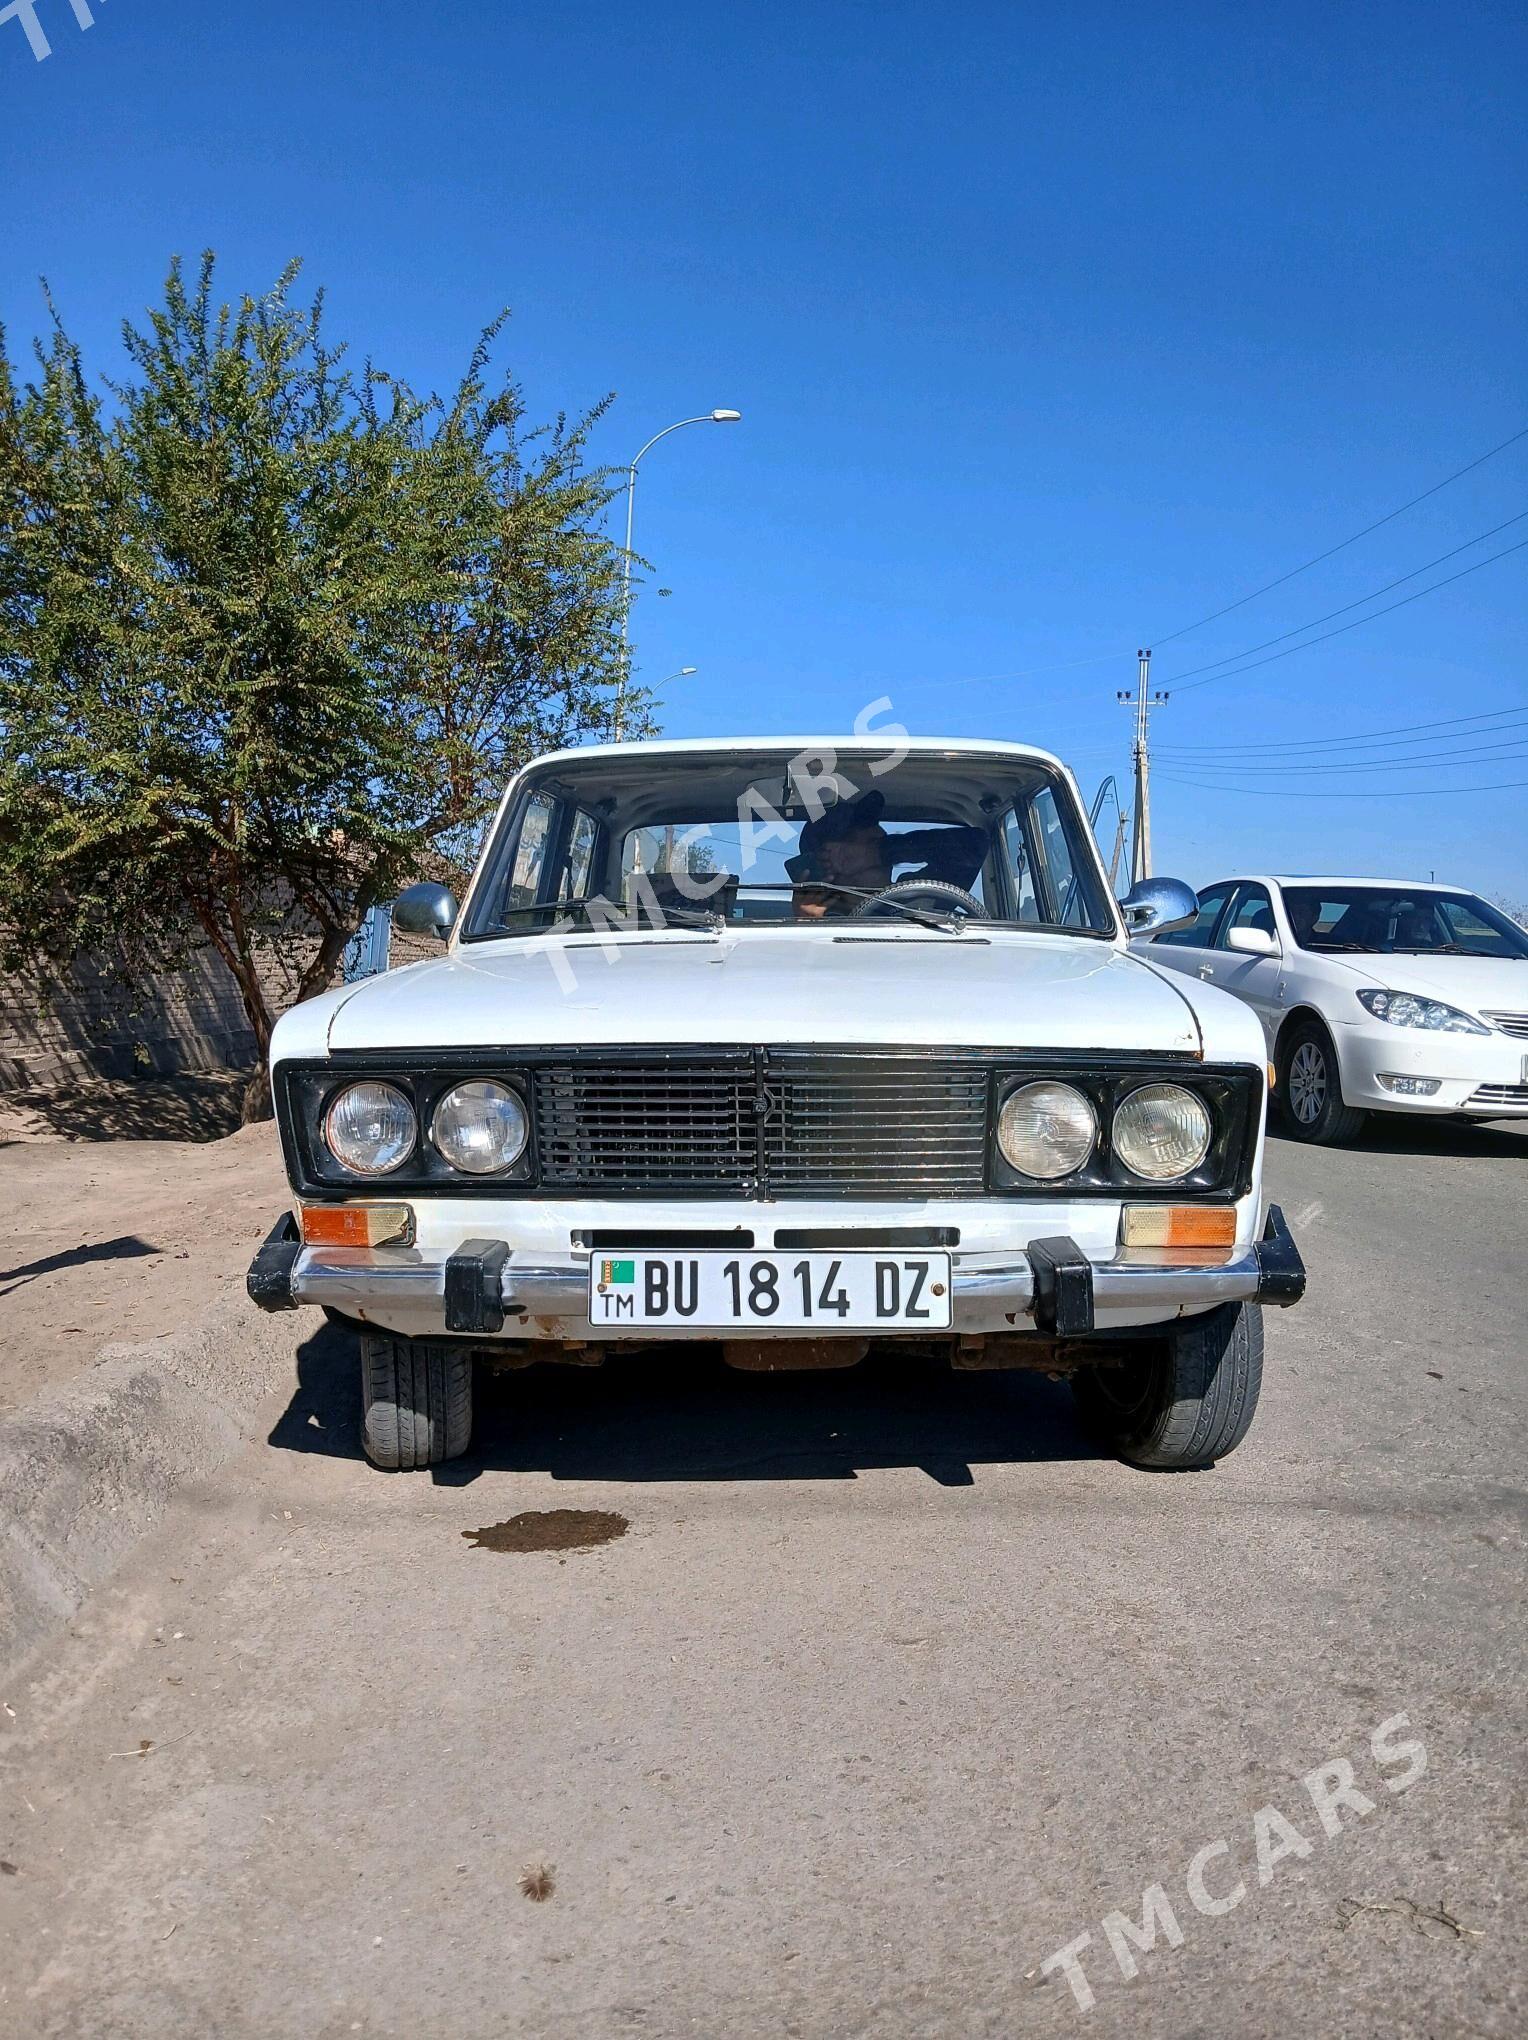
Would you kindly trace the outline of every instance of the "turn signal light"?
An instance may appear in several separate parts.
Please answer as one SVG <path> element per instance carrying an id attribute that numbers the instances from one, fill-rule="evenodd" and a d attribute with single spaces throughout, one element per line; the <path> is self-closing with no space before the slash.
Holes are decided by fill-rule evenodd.
<path id="1" fill-rule="evenodd" d="M 302 1239 L 306 1245 L 369 1247 L 412 1244 L 414 1234 L 414 1216 L 410 1205 L 395 1203 L 333 1206 L 302 1205 L 299 1216 Z"/>
<path id="2" fill-rule="evenodd" d="M 1174 1248 L 1228 1247 L 1235 1244 L 1237 1214 L 1232 1207 L 1175 1206 L 1164 1205 L 1126 1205 L 1122 1213 L 1121 1243 L 1128 1247 Z"/>

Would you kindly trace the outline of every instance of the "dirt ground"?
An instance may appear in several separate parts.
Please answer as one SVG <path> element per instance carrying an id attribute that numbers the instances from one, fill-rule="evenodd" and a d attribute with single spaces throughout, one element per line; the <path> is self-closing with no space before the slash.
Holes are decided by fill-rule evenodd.
<path id="1" fill-rule="evenodd" d="M 253 1252 L 289 1199 L 271 1122 L 233 1131 L 242 1076 L 167 1084 L 92 1087 L 68 1101 L 35 1096 L 0 1098 L 0 1415 L 92 1366 L 103 1344 L 147 1339 L 197 1319 L 227 1284 L 241 1283 Z M 202 1133 L 203 1138 L 147 1137 L 142 1130 Z"/>

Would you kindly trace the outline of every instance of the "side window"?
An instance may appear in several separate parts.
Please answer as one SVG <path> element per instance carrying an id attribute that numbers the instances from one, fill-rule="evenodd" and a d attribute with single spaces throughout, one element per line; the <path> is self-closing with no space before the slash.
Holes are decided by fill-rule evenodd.
<path id="1" fill-rule="evenodd" d="M 587 899 L 600 825 L 586 810 L 580 808 L 575 810 L 570 826 L 558 893 L 558 898 L 564 902 Z"/>
<path id="2" fill-rule="evenodd" d="M 1265 888 L 1259 885 L 1244 885 L 1239 891 L 1233 908 L 1220 929 L 1216 946 L 1223 949 L 1227 947 L 1230 931 L 1234 928 L 1251 928 L 1272 936 L 1277 934 L 1270 898 Z"/>
<path id="3" fill-rule="evenodd" d="M 1053 792 L 1047 785 L 1032 799 L 1031 810 L 1038 838 L 1037 853 L 1043 859 L 1058 925 L 1072 927 L 1087 926 L 1086 905 L 1081 895 L 1062 818 Z"/>
<path id="4" fill-rule="evenodd" d="M 1194 922 L 1183 928 L 1156 937 L 1153 946 L 1178 946 L 1207 948 L 1211 946 L 1216 923 L 1232 889 L 1230 884 L 1210 888 L 1199 894 L 1199 909 Z"/>
<path id="5" fill-rule="evenodd" d="M 522 815 L 514 862 L 503 904 L 504 912 L 536 904 L 540 898 L 542 878 L 551 842 L 557 804 L 549 794 L 538 792 L 531 796 Z"/>
<path id="6" fill-rule="evenodd" d="M 1002 823 L 1005 852 L 1014 893 L 1014 914 L 1017 921 L 1034 924 L 1042 919 L 1023 827 L 1017 809 L 1010 807 L 1005 814 Z"/>

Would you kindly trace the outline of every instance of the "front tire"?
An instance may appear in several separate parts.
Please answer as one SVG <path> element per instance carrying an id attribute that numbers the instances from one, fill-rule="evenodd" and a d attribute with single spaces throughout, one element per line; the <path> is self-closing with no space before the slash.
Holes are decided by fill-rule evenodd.
<path id="1" fill-rule="evenodd" d="M 1343 1103 L 1337 1057 L 1330 1035 L 1318 1022 L 1310 1021 L 1295 1025 L 1281 1049 L 1280 1083 L 1285 1123 L 1295 1138 L 1313 1144 L 1344 1144 L 1353 1141 L 1363 1128 L 1366 1114 Z"/>
<path id="2" fill-rule="evenodd" d="M 1128 1464 L 1150 1470 L 1192 1470 L 1206 1468 L 1235 1449 L 1249 1430 L 1259 1399 L 1263 1353 L 1262 1311 L 1256 1303 L 1226 1304 L 1208 1313 L 1179 1321 L 1160 1345 L 1123 1366 L 1085 1368 L 1073 1377 L 1074 1394 L 1083 1422 Z"/>
<path id="3" fill-rule="evenodd" d="M 472 1364 L 470 1350 L 441 1343 L 366 1332 L 360 1338 L 363 1404 L 362 1445 L 375 1466 L 388 1470 L 410 1470 L 439 1464 L 462 1455 L 470 1441 L 472 1422 Z"/>

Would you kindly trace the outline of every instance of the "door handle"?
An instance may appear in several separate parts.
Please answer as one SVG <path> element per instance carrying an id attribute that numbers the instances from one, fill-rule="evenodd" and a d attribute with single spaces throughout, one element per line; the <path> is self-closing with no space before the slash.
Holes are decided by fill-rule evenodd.
<path id="1" fill-rule="evenodd" d="M 1199 969 L 1198 973 L 1201 979 L 1210 980 L 1214 979 L 1214 967 L 1209 965 L 1202 965 Z"/>

